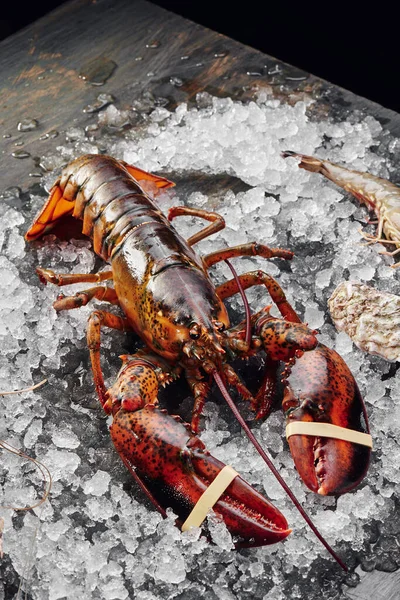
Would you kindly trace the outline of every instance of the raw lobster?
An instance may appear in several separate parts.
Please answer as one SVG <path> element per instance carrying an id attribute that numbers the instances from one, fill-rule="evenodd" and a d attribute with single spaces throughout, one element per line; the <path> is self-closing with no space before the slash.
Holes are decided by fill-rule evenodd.
<path id="1" fill-rule="evenodd" d="M 201 451 L 197 437 L 192 437 L 175 421 L 155 408 L 158 385 L 167 383 L 184 372 L 195 399 L 191 428 L 194 433 L 198 432 L 200 414 L 210 387 L 204 376 L 213 376 L 225 398 L 229 397 L 224 382 L 236 388 L 242 396 L 250 401 L 260 417 L 268 412 L 274 380 L 268 372 L 257 396 L 253 397 L 226 361 L 237 357 L 246 358 L 262 350 L 266 352 L 268 365 L 276 366 L 279 360 L 295 367 L 295 360 L 320 353 L 314 333 L 304 325 L 288 302 L 280 286 L 266 273 L 257 271 L 241 275 L 215 288 L 207 272 L 213 264 L 236 256 L 253 255 L 291 259 L 292 252 L 255 243 L 246 244 L 212 253 L 200 259 L 192 250 L 192 245 L 224 227 L 224 219 L 215 213 L 184 207 L 171 208 L 167 219 L 138 184 L 138 180 L 149 180 L 159 188 L 174 185 L 166 179 L 151 175 L 106 156 L 88 155 L 79 158 L 66 167 L 53 188 L 47 202 L 25 236 L 28 241 L 35 239 L 53 227 L 61 217 L 70 214 L 83 221 L 83 233 L 92 237 L 95 252 L 111 263 L 112 271 L 86 275 L 61 275 L 45 269 L 36 269 L 41 279 L 61 286 L 75 282 L 100 282 L 113 279 L 115 288 L 99 285 L 70 297 L 59 297 L 53 306 L 58 310 L 80 307 L 94 297 L 120 306 L 125 314 L 125 319 L 98 309 L 89 318 L 88 339 L 96 389 L 104 409 L 115 414 L 111 430 L 114 443 L 133 474 L 136 467 L 153 491 L 153 481 L 160 483 L 160 468 L 169 473 L 169 457 L 161 432 L 171 427 L 179 440 L 179 458 L 171 458 L 172 464 L 180 463 L 187 447 L 194 447 L 197 465 L 201 472 L 209 471 L 211 480 L 217 468 L 208 466 L 207 453 Z M 144 353 L 130 357 L 113 388 L 106 391 L 100 365 L 100 330 L 102 326 L 134 330 L 145 343 Z M 223 300 L 253 285 L 265 285 L 284 319 L 273 318 L 266 308 L 235 327 L 231 327 Z M 345 391 L 341 409 L 336 410 L 328 406 L 324 414 L 321 410 L 314 420 L 339 421 L 338 425 L 361 427 L 355 420 L 343 419 L 343 414 L 361 412 L 360 405 L 354 402 L 355 383 L 349 371 L 350 383 Z M 354 466 L 346 464 L 330 490 L 327 477 L 322 493 L 339 493 L 354 486 L 364 475 L 370 454 L 367 450 L 362 461 Z M 211 221 L 209 225 L 186 241 L 180 237 L 169 222 L 179 215 L 193 215 Z M 249 535 L 255 539 L 267 538 L 264 530 L 259 536 L 254 525 L 263 513 L 253 492 L 246 501 L 246 511 L 255 511 Z M 336 396 L 335 378 L 328 378 L 328 391 L 316 384 L 311 392 L 317 405 L 319 395 Z M 167 494 L 175 496 L 185 480 L 185 489 L 192 487 L 180 471 L 178 480 L 166 476 L 174 491 Z M 274 514 L 279 531 L 274 537 L 281 540 L 288 532 L 286 523 Z M 314 470 L 315 456 L 307 453 L 305 470 Z M 326 455 L 334 449 L 344 444 L 336 439 L 326 445 Z M 286 396 L 293 387 L 288 369 L 285 374 Z M 195 500 L 184 494 L 183 505 L 192 505 Z M 326 468 L 336 470 L 337 466 L 324 458 Z M 143 458 L 153 444 L 160 449 Z M 240 530 L 234 532 L 244 539 L 242 513 Z M 305 439 L 308 434 L 296 433 L 291 438 Z M 138 436 L 142 445 L 141 449 L 136 446 Z M 295 420 L 292 410 L 289 418 Z"/>

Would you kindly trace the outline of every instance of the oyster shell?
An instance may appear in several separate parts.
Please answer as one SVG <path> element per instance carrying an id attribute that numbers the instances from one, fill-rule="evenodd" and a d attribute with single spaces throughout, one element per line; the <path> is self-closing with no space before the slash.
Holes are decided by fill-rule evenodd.
<path id="1" fill-rule="evenodd" d="M 355 344 L 361 349 L 372 354 L 378 355 L 389 361 L 400 361 L 400 296 L 378 290 L 356 282 L 343 282 L 335 290 L 328 301 L 329 308 L 333 322 L 338 330 L 346 332 Z"/>

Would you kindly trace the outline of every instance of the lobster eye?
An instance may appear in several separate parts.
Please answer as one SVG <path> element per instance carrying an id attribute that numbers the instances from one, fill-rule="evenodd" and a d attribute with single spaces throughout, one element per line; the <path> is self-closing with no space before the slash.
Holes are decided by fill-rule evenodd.
<path id="1" fill-rule="evenodd" d="M 199 325 L 197 323 L 193 323 L 195 324 L 192 324 L 189 331 L 189 335 L 191 339 L 195 340 L 199 339 L 201 333 L 201 329 Z"/>

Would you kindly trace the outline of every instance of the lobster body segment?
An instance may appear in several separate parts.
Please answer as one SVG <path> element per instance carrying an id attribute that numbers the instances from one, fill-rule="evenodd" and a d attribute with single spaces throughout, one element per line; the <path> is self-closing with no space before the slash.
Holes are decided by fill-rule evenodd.
<path id="1" fill-rule="evenodd" d="M 189 341 L 189 326 L 194 322 L 212 331 L 214 321 L 223 323 L 225 328 L 229 328 L 229 318 L 224 304 L 215 293 L 215 289 L 201 264 L 191 259 L 192 250 L 185 254 L 175 241 L 172 246 L 161 227 L 151 225 L 152 233 L 157 233 L 151 241 L 142 237 L 148 233 L 144 226 L 139 234 L 130 236 L 122 247 L 111 259 L 114 276 L 114 284 L 121 307 L 135 330 L 150 349 L 169 360 L 176 361 L 181 357 L 183 344 Z"/>
<path id="2" fill-rule="evenodd" d="M 201 260 L 130 174 L 131 170 L 141 179 L 153 181 L 158 187 L 169 187 L 173 185 L 170 181 L 147 173 L 107 156 L 95 155 L 85 155 L 75 160 L 64 170 L 60 178 L 53 187 L 49 198 L 25 236 L 28 241 L 35 239 L 53 227 L 59 219 L 68 214 L 83 221 L 82 232 L 93 239 L 94 251 L 105 260 L 111 263 L 115 289 L 119 303 L 131 326 L 152 350 L 170 360 L 176 361 L 182 353 L 182 345 L 189 340 L 189 325 L 196 322 L 210 331 L 214 331 L 212 321 L 222 322 L 226 328 L 230 324 L 225 306 L 218 295 Z"/>

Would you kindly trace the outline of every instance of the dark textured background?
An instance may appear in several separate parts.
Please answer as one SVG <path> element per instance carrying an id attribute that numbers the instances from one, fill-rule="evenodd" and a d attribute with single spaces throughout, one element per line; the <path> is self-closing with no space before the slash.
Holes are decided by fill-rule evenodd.
<path id="1" fill-rule="evenodd" d="M 375 4 L 372 10 L 366 2 L 360 10 L 350 1 L 342 7 L 339 3 L 248 0 L 242 3 L 223 0 L 154 0 L 154 3 L 223 34 L 316 75 L 394 110 L 400 113 L 400 99 L 398 78 L 399 38 L 396 16 L 386 0 Z M 22 7 L 18 3 L 3 5 L 0 18 L 0 33 L 2 38 L 25 26 L 61 4 L 61 0 L 44 0 Z"/>

